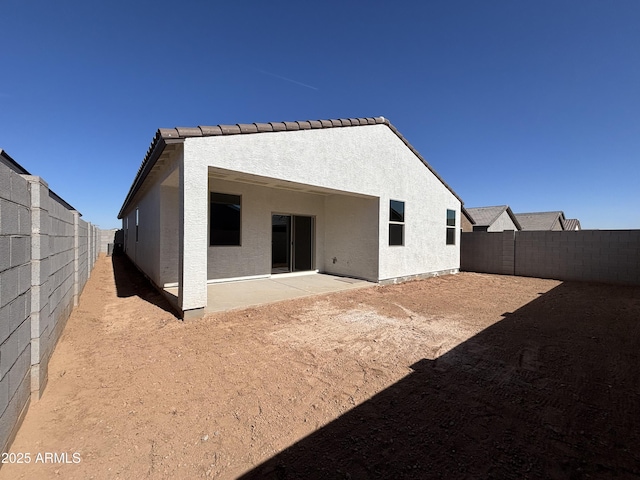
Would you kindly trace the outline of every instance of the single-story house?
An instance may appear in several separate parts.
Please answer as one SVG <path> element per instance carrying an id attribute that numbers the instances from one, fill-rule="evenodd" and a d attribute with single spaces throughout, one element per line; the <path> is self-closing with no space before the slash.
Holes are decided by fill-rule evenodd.
<path id="1" fill-rule="evenodd" d="M 548 212 L 517 213 L 515 216 L 524 231 L 560 231 L 564 230 L 565 214 L 561 211 L 552 211 Z"/>
<path id="2" fill-rule="evenodd" d="M 518 220 L 508 205 L 483 207 L 467 208 L 468 214 L 474 219 L 474 224 L 471 231 L 478 231 L 497 232 L 509 230 L 520 231 L 522 228 Z"/>
<path id="3" fill-rule="evenodd" d="M 379 117 L 331 120 L 242 124 L 158 130 L 131 186 L 118 216 L 123 222 L 125 253 L 157 287 L 178 286 L 178 306 L 184 317 L 202 315 L 207 305 L 207 283 L 266 277 L 289 272 L 320 272 L 383 283 L 459 271 L 460 262 L 461 199 L 386 118 Z"/>

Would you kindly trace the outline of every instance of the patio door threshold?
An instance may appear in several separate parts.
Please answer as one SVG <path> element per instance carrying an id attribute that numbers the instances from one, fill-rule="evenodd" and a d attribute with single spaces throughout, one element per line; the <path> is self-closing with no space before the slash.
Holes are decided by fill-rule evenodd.
<path id="1" fill-rule="evenodd" d="M 282 273 L 271 274 L 269 278 L 283 278 L 294 277 L 319 274 L 319 270 L 309 270 L 307 271 L 298 271 L 294 272 Z"/>

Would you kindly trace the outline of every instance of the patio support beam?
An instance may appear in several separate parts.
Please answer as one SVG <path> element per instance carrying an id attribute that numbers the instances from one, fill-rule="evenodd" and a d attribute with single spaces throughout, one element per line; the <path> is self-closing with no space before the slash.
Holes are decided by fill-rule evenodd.
<path id="1" fill-rule="evenodd" d="M 179 211 L 179 252 L 179 289 L 178 296 L 180 308 L 183 314 L 183 318 L 201 317 L 207 304 L 207 250 L 208 180 L 206 163 L 199 160 L 196 156 L 188 157 L 187 147 L 188 142 L 185 142 L 185 147 L 179 163 L 180 176 L 179 181 L 180 192 L 179 197 L 180 206 Z M 187 156 L 189 161 L 184 161 Z"/>

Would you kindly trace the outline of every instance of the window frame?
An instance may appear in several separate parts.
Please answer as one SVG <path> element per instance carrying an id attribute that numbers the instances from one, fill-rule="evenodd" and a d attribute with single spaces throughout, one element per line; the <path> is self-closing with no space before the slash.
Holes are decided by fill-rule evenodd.
<path id="1" fill-rule="evenodd" d="M 233 194 L 214 191 L 209 191 L 209 236 L 208 247 L 238 247 L 242 246 L 242 194 Z M 238 205 L 238 217 L 237 242 L 231 243 L 214 243 L 213 229 L 214 225 L 213 218 L 213 207 L 214 203 L 220 205 Z M 238 203 L 232 203 L 214 202 L 214 195 L 217 195 L 225 197 L 237 197 Z"/>
<path id="2" fill-rule="evenodd" d="M 455 209 L 446 209 L 446 246 L 456 246 L 456 231 L 457 213 Z M 454 214 L 452 220 L 449 215 L 450 211 Z M 453 236 L 450 240 L 451 231 Z M 451 220 L 454 223 L 450 223 Z"/>
<path id="3" fill-rule="evenodd" d="M 400 246 L 405 246 L 406 242 L 405 230 L 406 216 L 406 202 L 398 200 L 390 199 L 389 202 L 389 222 L 388 233 L 388 245 L 393 247 Z M 394 218 L 394 212 L 399 212 L 393 208 L 394 202 L 402 205 L 401 219 Z M 392 243 L 392 237 L 396 237 L 392 234 L 392 230 L 399 230 L 394 227 L 399 227 L 400 235 L 400 243 Z"/>

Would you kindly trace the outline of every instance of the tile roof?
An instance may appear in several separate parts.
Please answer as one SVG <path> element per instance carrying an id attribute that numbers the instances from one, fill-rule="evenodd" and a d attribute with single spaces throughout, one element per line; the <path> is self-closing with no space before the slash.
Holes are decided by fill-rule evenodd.
<path id="1" fill-rule="evenodd" d="M 462 204 L 463 201 L 418 152 L 386 118 L 381 117 L 366 117 L 342 119 L 315 120 L 242 124 L 189 127 L 163 128 L 158 129 L 141 165 L 119 213 L 117 218 L 122 218 L 125 209 L 143 183 L 146 177 L 163 151 L 165 146 L 170 143 L 180 143 L 186 138 L 276 132 L 334 128 L 374 125 L 382 124 L 388 126 L 392 131 L 422 162 Z"/>
<path id="2" fill-rule="evenodd" d="M 552 230 L 555 224 L 559 221 L 561 226 L 564 219 L 564 213 L 561 211 L 553 211 L 549 212 L 542 212 L 520 213 L 515 214 L 515 216 L 518 220 L 523 230 Z"/>
<path id="3" fill-rule="evenodd" d="M 475 225 L 489 227 L 497 220 L 500 215 L 506 211 L 515 225 L 517 229 L 521 229 L 520 224 L 508 205 L 500 205 L 502 206 L 479 207 L 467 208 L 467 210 L 475 221 Z"/>
<path id="4" fill-rule="evenodd" d="M 476 223 L 474 219 L 464 206 L 461 206 L 461 211 L 462 213 L 468 220 L 472 225 L 475 225 Z"/>
<path id="5" fill-rule="evenodd" d="M 581 227 L 579 219 L 565 219 L 564 222 L 564 229 L 566 230 L 570 230 L 572 231 L 581 229 Z"/>
<path id="6" fill-rule="evenodd" d="M 467 208 L 467 210 L 472 217 L 475 221 L 476 225 L 483 226 L 489 226 L 508 208 L 507 204 L 502 206 L 482 207 L 477 207 Z"/>

